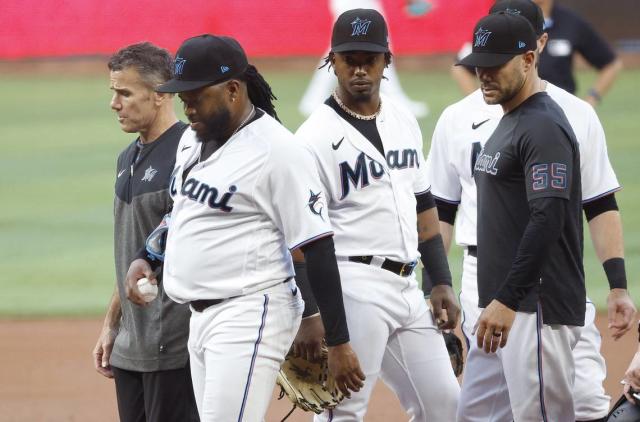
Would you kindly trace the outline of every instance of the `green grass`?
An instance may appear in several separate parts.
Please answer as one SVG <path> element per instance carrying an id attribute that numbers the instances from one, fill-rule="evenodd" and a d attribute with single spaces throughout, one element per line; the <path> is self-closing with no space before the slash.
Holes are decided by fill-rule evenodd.
<path id="1" fill-rule="evenodd" d="M 112 238 L 112 212 L 114 168 L 117 155 L 133 138 L 121 132 L 109 107 L 108 77 L 41 77 L 3 76 L 0 81 L 3 100 L 0 104 L 0 246 L 0 316 L 99 315 L 103 313 L 114 284 Z M 636 162 L 640 156 L 640 122 L 637 111 L 637 94 L 640 90 L 640 71 L 625 71 L 598 111 L 607 132 L 610 156 L 624 189 L 618 196 L 624 219 L 627 269 L 631 283 L 640 271 L 640 215 L 636 211 L 640 205 L 640 184 Z M 413 98 L 427 100 L 432 113 L 421 121 L 426 150 L 437 118 L 444 107 L 460 97 L 447 72 L 402 73 L 402 83 Z M 267 72 L 266 76 L 279 97 L 278 110 L 285 125 L 294 131 L 304 119 L 297 111 L 297 103 L 310 75 L 302 72 Z M 589 294 L 599 306 L 603 305 L 608 287 L 601 268 L 586 236 L 585 261 Z M 455 279 L 459 281 L 461 257 L 459 248 L 455 248 L 450 259 Z M 580 86 L 586 90 L 593 75 L 580 75 Z M 631 286 L 636 303 L 640 297 L 639 292 Z"/>

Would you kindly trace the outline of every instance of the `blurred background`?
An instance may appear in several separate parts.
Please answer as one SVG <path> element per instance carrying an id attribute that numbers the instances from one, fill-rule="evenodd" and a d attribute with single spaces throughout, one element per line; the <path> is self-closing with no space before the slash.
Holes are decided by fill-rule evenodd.
<path id="1" fill-rule="evenodd" d="M 129 44 L 147 40 L 174 52 L 185 38 L 204 33 L 228 34 L 236 37 L 275 91 L 278 113 L 287 127 L 293 132 L 305 118 L 298 106 L 320 58 L 327 50 L 333 18 L 327 0 L 192 0 L 188 2 L 112 0 L 105 2 L 81 0 L 3 0 L 0 5 L 0 363 L 0 420 L 112 420 L 116 418 L 112 383 L 96 374 L 91 365 L 91 351 L 98 336 L 101 320 L 114 287 L 113 248 L 113 189 L 117 154 L 136 137 L 122 132 L 109 105 L 108 55 Z M 627 269 L 633 299 L 640 305 L 637 277 L 640 272 L 640 106 L 640 14 L 636 0 L 556 0 L 585 17 L 611 45 L 625 64 L 615 83 L 597 109 L 607 135 L 610 159 L 624 189 L 616 195 L 623 216 Z M 413 101 L 427 103 L 429 112 L 420 116 L 426 154 L 435 123 L 444 108 L 464 96 L 449 74 L 458 50 L 470 39 L 474 24 L 490 8 L 493 0 L 430 0 L 418 10 L 409 8 L 404 0 L 382 0 L 390 31 L 394 59 L 403 89 Z M 585 263 L 589 297 L 604 311 L 608 284 L 585 232 Z M 598 74 L 576 56 L 578 96 L 584 97 Z M 606 353 L 626 366 L 636 335 L 628 334 L 626 348 L 619 344 L 606 345 Z M 453 249 L 450 261 L 455 281 L 460 279 L 461 250 Z M 375 420 L 402 420 L 402 413 Z M 601 326 L 603 338 L 608 338 L 605 320 Z M 68 387 L 61 387 L 73 375 L 76 380 Z M 88 403 L 93 403 L 91 411 L 79 410 Z M 178 117 L 183 115 L 177 102 Z"/>

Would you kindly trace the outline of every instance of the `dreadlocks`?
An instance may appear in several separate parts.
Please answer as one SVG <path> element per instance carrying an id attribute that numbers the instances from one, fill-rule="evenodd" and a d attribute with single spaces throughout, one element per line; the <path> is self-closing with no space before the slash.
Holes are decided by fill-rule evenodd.
<path id="1" fill-rule="evenodd" d="M 270 86 L 258 71 L 256 67 L 250 64 L 245 71 L 239 78 L 245 82 L 247 86 L 248 95 L 251 102 L 257 107 L 263 110 L 268 114 L 277 120 L 280 121 L 275 110 L 275 107 L 272 101 L 277 99 L 273 93 Z"/>

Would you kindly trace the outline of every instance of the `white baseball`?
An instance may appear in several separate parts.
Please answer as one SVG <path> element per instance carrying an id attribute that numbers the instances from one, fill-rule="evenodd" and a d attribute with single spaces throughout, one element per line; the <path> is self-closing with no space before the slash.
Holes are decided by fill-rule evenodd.
<path id="1" fill-rule="evenodd" d="M 137 281 L 137 286 L 145 301 L 146 302 L 151 302 L 156 298 L 158 293 L 158 289 L 157 285 L 150 283 L 147 278 L 142 278 Z"/>

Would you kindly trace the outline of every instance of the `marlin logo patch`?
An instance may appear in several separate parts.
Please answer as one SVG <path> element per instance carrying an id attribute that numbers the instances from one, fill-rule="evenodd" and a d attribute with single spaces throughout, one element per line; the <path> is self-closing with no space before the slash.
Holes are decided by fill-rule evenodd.
<path id="1" fill-rule="evenodd" d="M 368 30 L 370 26 L 371 22 L 370 20 L 363 20 L 359 18 L 356 18 L 351 24 L 353 30 L 351 36 L 354 36 L 367 35 Z"/>
<path id="2" fill-rule="evenodd" d="M 488 41 L 489 37 L 492 33 L 491 31 L 487 31 L 481 27 L 476 31 L 475 36 L 475 40 L 474 47 L 485 47 Z"/>
<path id="3" fill-rule="evenodd" d="M 221 74 L 222 72 L 223 74 L 229 71 L 231 69 L 228 66 L 222 65 L 220 67 Z"/>
<path id="4" fill-rule="evenodd" d="M 322 192 L 317 193 L 317 194 L 310 190 L 310 196 L 307 204 L 310 210 L 313 214 L 317 215 L 324 221 L 322 214 L 324 207 L 324 203 L 321 198 Z"/>
<path id="5" fill-rule="evenodd" d="M 151 181 L 153 178 L 158 172 L 159 171 L 155 169 L 151 166 L 149 166 L 145 171 L 145 173 L 141 180 L 142 181 Z"/>
<path id="6" fill-rule="evenodd" d="M 177 56 L 175 60 L 174 71 L 175 75 L 182 75 L 184 67 L 185 64 L 187 60 L 178 56 Z"/>

